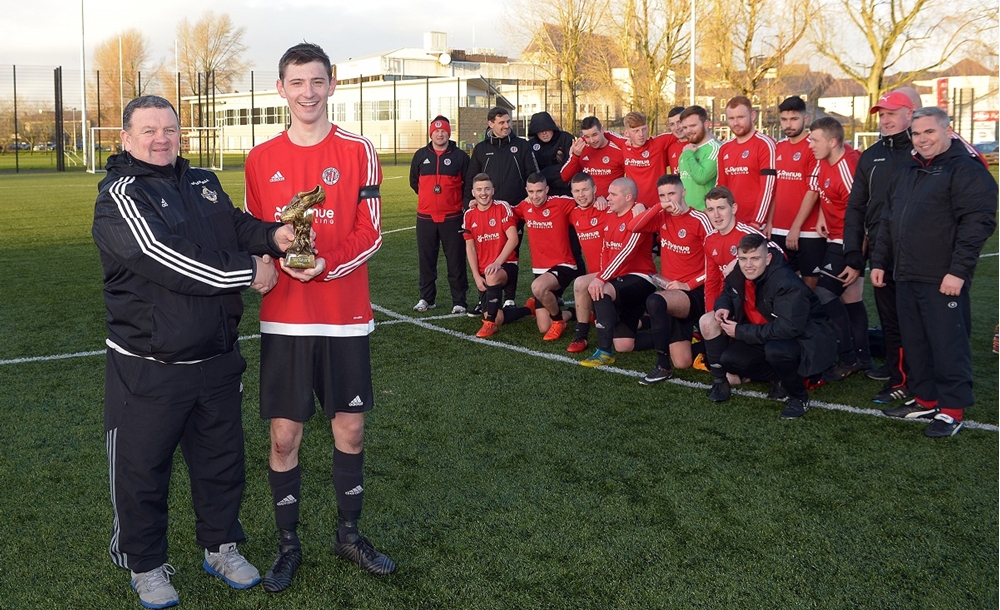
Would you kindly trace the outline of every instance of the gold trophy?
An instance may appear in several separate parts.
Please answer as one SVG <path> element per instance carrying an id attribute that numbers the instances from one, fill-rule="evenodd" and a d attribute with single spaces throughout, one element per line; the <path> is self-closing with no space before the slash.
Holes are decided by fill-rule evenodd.
<path id="1" fill-rule="evenodd" d="M 311 244 L 312 207 L 325 201 L 325 190 L 318 184 L 313 190 L 301 192 L 295 195 L 282 212 L 280 218 L 283 223 L 291 223 L 294 230 L 294 242 L 286 249 L 285 266 L 297 269 L 308 269 L 315 268 L 315 258 Z"/>

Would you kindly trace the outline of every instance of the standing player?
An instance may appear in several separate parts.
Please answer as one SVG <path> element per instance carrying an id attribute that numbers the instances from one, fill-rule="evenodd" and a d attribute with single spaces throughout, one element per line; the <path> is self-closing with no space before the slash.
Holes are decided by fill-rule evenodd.
<path id="1" fill-rule="evenodd" d="M 667 166 L 667 148 L 678 140 L 674 133 L 665 133 L 650 138 L 646 115 L 635 111 L 627 113 L 623 119 L 625 127 L 623 135 L 606 132 L 606 137 L 621 148 L 624 158 L 625 175 L 635 181 L 639 190 L 637 201 L 645 206 L 653 206 L 658 200 L 656 182 L 665 171 Z"/>
<path id="2" fill-rule="evenodd" d="M 589 269 L 599 269 L 601 260 L 601 251 L 603 243 L 602 222 L 608 212 L 595 207 L 596 195 L 594 180 L 588 173 L 580 172 L 573 177 L 571 185 L 576 207 L 569 216 L 578 237 L 586 264 L 586 268 L 574 283 L 575 314 L 577 319 L 574 338 L 566 349 L 571 353 L 581 353 L 587 348 L 593 304 L 587 289 L 590 282 L 596 277 L 596 273 L 585 274 Z"/>
<path id="3" fill-rule="evenodd" d="M 580 272 L 573 253 L 569 236 L 571 224 L 570 217 L 576 205 L 572 198 L 559 196 L 549 197 L 546 177 L 540 173 L 529 175 L 526 187 L 527 199 L 513 209 L 514 215 L 524 221 L 531 254 L 532 270 L 536 277 L 531 286 L 532 292 L 540 307 L 536 308 L 529 304 L 528 308 L 534 310 L 537 326 L 545 341 L 554 341 L 562 335 L 572 312 L 561 310 L 558 297 L 573 282 Z"/>
<path id="4" fill-rule="evenodd" d="M 591 116 L 583 119 L 581 123 L 581 137 L 574 142 L 569 159 L 561 170 L 561 176 L 564 181 L 569 181 L 577 173 L 581 171 L 590 175 L 595 183 L 597 197 L 606 198 L 610 184 L 615 180 L 625 175 L 623 154 L 618 145 L 609 141 L 604 132 L 600 121 L 597 117 Z"/>
<path id="5" fill-rule="evenodd" d="M 810 180 L 810 189 L 818 193 L 822 213 L 816 228 L 827 240 L 827 249 L 821 266 L 823 273 L 815 290 L 820 302 L 837 329 L 838 335 L 839 363 L 823 376 L 826 381 L 837 381 L 871 367 L 871 357 L 868 345 L 868 317 L 863 301 L 863 280 L 849 269 L 845 261 L 843 241 L 844 217 L 856 167 L 860 154 L 853 149 L 844 148 L 844 127 L 832 117 L 824 117 L 812 123 L 808 140 L 817 162 Z"/>
<path id="6" fill-rule="evenodd" d="M 516 224 L 517 220 L 507 202 L 494 199 L 494 189 L 490 177 L 483 172 L 473 178 L 473 205 L 465 212 L 463 226 L 467 258 L 480 296 L 478 309 L 483 310 L 484 322 L 476 337 L 485 338 L 497 333 L 501 324 L 515 321 L 530 313 L 529 308 L 512 306 L 500 307 L 503 291 L 511 281 L 515 281 L 518 259 L 516 251 L 518 243 Z"/>
<path id="7" fill-rule="evenodd" d="M 690 367 L 693 362 L 691 344 L 694 326 L 705 311 L 704 289 L 705 271 L 704 239 L 713 228 L 706 214 L 686 206 L 683 186 L 678 175 L 670 174 L 661 177 L 658 182 L 659 204 L 650 208 L 632 220 L 628 228 L 633 231 L 647 233 L 658 233 L 660 241 L 661 273 L 668 283 L 646 299 L 645 308 L 649 315 L 653 344 L 657 354 L 657 361 L 650 373 L 640 379 L 640 384 L 649 385 L 672 378 L 672 366 L 681 369 Z"/>
<path id="8" fill-rule="evenodd" d="M 826 249 L 826 241 L 816 230 L 816 223 L 820 207 L 816 205 L 818 194 L 809 188 L 809 177 L 815 166 L 815 157 L 810 147 L 806 126 L 809 115 L 804 101 L 798 95 L 785 99 L 779 106 L 781 127 L 785 137 L 776 143 L 776 182 L 771 217 L 768 223 L 770 238 L 785 251 L 790 265 L 811 289 L 815 289 L 818 279 L 817 269 L 821 266 Z"/>
<path id="9" fill-rule="evenodd" d="M 529 144 L 539 171 L 545 176 L 552 195 L 568 196 L 570 192 L 568 181 L 564 181 L 560 176 L 561 169 L 568 160 L 573 143 L 575 139 L 571 133 L 561 130 L 549 113 L 544 111 L 533 114 L 528 127 Z"/>
<path id="10" fill-rule="evenodd" d="M 635 348 L 635 334 L 644 309 L 645 299 L 656 290 L 650 276 L 656 272 L 652 257 L 652 237 L 648 234 L 635 233 L 627 228 L 632 215 L 638 190 L 634 181 L 626 177 L 616 180 L 609 189 L 609 212 L 604 219 L 601 269 L 587 287 L 597 315 L 598 348 L 591 357 L 580 362 L 582 366 L 593 367 L 614 364 L 614 351 L 627 352 Z"/>
<path id="11" fill-rule="evenodd" d="M 671 174 L 678 174 L 679 170 L 679 156 L 685 149 L 688 142 L 685 128 L 682 123 L 682 114 L 685 109 L 684 107 L 673 107 L 668 113 L 668 127 L 670 131 L 674 136 L 674 141 L 668 145 L 667 152 L 667 162 Z"/>
<path id="12" fill-rule="evenodd" d="M 274 219 L 296 193 L 321 185 L 327 195 L 323 203 L 313 208 L 317 266 L 296 280 L 281 273 L 276 287 L 264 297 L 261 309 L 261 417 L 270 421 L 269 479 L 279 536 L 278 557 L 264 578 L 263 587 L 271 593 L 287 588 L 303 558 L 297 531 L 302 477 L 298 457 L 305 422 L 314 415 L 314 392 L 331 424 L 334 441 L 333 480 L 339 521 L 333 547 L 337 554 L 376 575 L 392 574 L 396 567 L 391 558 L 379 552 L 357 531 L 364 496 L 363 451 L 365 412 L 373 407 L 369 336 L 374 329 L 366 262 L 381 246 L 381 169 L 374 148 L 368 139 L 345 131 L 328 121 L 327 104 L 335 88 L 329 56 L 316 44 L 302 43 L 288 49 L 279 62 L 278 92 L 288 103 L 291 122 L 289 129 L 250 151 L 246 166 L 247 210 L 259 219 Z"/>
<path id="13" fill-rule="evenodd" d="M 470 159 L 450 138 L 452 128 L 447 118 L 439 115 L 430 123 L 430 144 L 414 153 L 410 170 L 410 186 L 418 196 L 416 230 L 419 267 L 419 285 L 420 299 L 414 307 L 414 311 L 423 312 L 435 307 L 438 254 L 439 246 L 443 248 L 448 270 L 448 278 L 453 306 L 451 313 L 456 314 L 466 313 L 468 284 L 461 227 L 464 204 L 463 198 L 465 173 Z"/>
<path id="14" fill-rule="evenodd" d="M 719 153 L 718 186 L 725 186 L 735 195 L 739 211 L 738 220 L 759 229 L 765 228 L 773 195 L 775 179 L 775 143 L 772 138 L 757 131 L 754 126 L 757 114 L 748 98 L 739 95 L 729 101 L 726 108 L 727 122 L 734 136 L 721 146 Z"/>
<path id="15" fill-rule="evenodd" d="M 686 137 L 686 141 L 679 156 L 677 172 L 680 176 L 685 189 L 687 205 L 702 212 L 705 208 L 705 194 L 716 185 L 718 173 L 718 153 L 721 145 L 711 131 L 711 125 L 706 110 L 699 106 L 692 106 L 685 109 L 679 116 Z"/>

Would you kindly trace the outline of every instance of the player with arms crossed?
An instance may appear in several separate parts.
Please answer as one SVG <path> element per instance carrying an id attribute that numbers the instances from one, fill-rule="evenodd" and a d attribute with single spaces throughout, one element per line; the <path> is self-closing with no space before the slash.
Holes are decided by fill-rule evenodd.
<path id="1" fill-rule="evenodd" d="M 719 152 L 718 185 L 727 187 L 735 196 L 739 211 L 738 220 L 760 230 L 765 227 L 772 199 L 775 179 L 775 143 L 773 139 L 753 128 L 757 115 L 749 99 L 743 96 L 736 96 L 729 101 L 726 108 L 727 122 L 734 136 L 722 145 Z"/>
<path id="2" fill-rule="evenodd" d="M 330 60 L 319 46 L 304 42 L 288 49 L 279 62 L 278 93 L 287 100 L 291 121 L 288 130 L 251 150 L 246 163 L 247 210 L 258 218 L 273 220 L 296 193 L 321 185 L 327 195 L 324 202 L 312 208 L 317 256 L 314 269 L 280 274 L 278 283 L 261 305 L 261 417 L 270 421 L 269 479 L 279 535 L 279 553 L 262 584 L 271 593 L 287 588 L 303 559 L 297 531 L 302 476 L 298 456 L 305 422 L 315 414 L 314 392 L 331 424 L 334 443 L 332 475 L 339 521 L 333 545 L 336 554 L 379 576 L 391 573 L 397 568 L 391 558 L 379 552 L 357 531 L 364 496 L 363 451 L 365 412 L 373 407 L 369 336 L 374 329 L 366 261 L 381 247 L 381 168 L 371 141 L 339 128 L 328 120 L 327 103 L 335 88 Z"/>

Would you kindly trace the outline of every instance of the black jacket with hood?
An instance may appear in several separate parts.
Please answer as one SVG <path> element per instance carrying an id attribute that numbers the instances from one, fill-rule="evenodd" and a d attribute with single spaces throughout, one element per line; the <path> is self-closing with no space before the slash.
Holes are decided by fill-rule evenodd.
<path id="1" fill-rule="evenodd" d="M 528 133 L 529 137 L 528 142 L 533 153 L 540 172 L 546 177 L 550 195 L 571 196 L 570 185 L 565 182 L 560 175 L 560 171 L 569 158 L 571 149 L 574 139 L 572 135 L 559 129 L 549 112 L 534 113 L 529 123 Z M 547 142 L 542 141 L 536 136 L 539 132 L 548 130 L 553 132 L 552 138 Z"/>

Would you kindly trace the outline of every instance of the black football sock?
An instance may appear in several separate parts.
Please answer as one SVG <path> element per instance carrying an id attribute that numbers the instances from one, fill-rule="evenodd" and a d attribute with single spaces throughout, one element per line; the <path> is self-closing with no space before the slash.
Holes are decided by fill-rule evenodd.
<path id="1" fill-rule="evenodd" d="M 495 286 L 488 286 L 486 293 L 486 303 L 485 318 L 487 321 L 494 322 L 496 321 L 497 313 L 500 308 L 503 289 L 501 285 Z"/>
<path id="2" fill-rule="evenodd" d="M 721 357 L 728 345 L 728 338 L 725 334 L 721 334 L 713 339 L 707 339 L 703 341 L 705 345 L 706 360 L 708 363 L 713 382 L 726 381 L 726 372 L 722 369 L 721 362 Z"/>
<path id="3" fill-rule="evenodd" d="M 279 472 L 269 468 L 268 477 L 273 499 L 276 524 L 279 530 L 292 532 L 296 531 L 299 521 L 299 515 L 301 480 L 301 469 L 299 464 L 287 472 Z"/>
<path id="4" fill-rule="evenodd" d="M 604 294 L 602 298 L 594 303 L 594 308 L 597 315 L 598 346 L 600 350 L 613 354 L 614 348 L 613 349 L 614 330 L 617 325 L 618 321 L 617 309 L 615 303 L 610 296 Z"/>
<path id="5" fill-rule="evenodd" d="M 654 342 L 653 337 L 649 331 L 638 331 L 635 336 L 633 351 L 646 351 L 654 348 Z M 670 366 L 668 356 L 667 360 L 666 369 Z"/>
<path id="6" fill-rule="evenodd" d="M 338 540 L 346 541 L 349 534 L 357 534 L 357 522 L 362 511 L 364 491 L 363 470 L 364 452 L 353 454 L 344 453 L 335 448 L 333 462 L 333 481 L 337 499 L 338 515 Z"/>
<path id="7" fill-rule="evenodd" d="M 582 322 L 578 320 L 576 324 L 574 340 L 585 340 L 588 338 L 590 329 L 590 322 Z"/>
<path id="8" fill-rule="evenodd" d="M 531 311 L 529 308 L 521 306 L 515 306 L 513 307 L 508 307 L 502 308 L 504 315 L 504 324 L 512 323 L 522 318 L 530 315 Z"/>
<path id="9" fill-rule="evenodd" d="M 653 347 L 657 353 L 657 366 L 667 369 L 671 367 L 669 355 L 669 345 L 673 330 L 673 317 L 669 315 L 666 301 L 658 294 L 654 293 L 646 299 L 646 309 L 649 314 L 650 326 L 650 335 L 653 343 Z"/>

